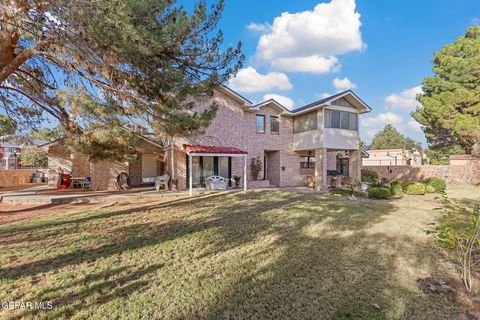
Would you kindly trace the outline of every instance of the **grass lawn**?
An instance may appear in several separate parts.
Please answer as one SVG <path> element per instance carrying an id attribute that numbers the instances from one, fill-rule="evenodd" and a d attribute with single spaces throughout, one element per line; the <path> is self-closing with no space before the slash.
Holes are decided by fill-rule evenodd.
<path id="1" fill-rule="evenodd" d="M 432 238 L 424 233 L 428 223 L 436 221 L 441 213 L 432 210 L 438 203 L 431 195 L 383 201 L 360 200 L 352 201 L 330 195 L 280 191 L 259 191 L 255 192 L 206 195 L 191 199 L 177 199 L 168 203 L 144 204 L 136 208 L 110 208 L 79 213 L 54 213 L 46 217 L 36 217 L 29 221 L 0 227 L 0 301 L 52 301 L 53 309 L 49 311 L 15 310 L 0 310 L 0 318 L 27 318 L 32 317 L 94 319 L 102 318 L 149 319 L 175 318 L 294 319 L 472 319 L 475 309 L 472 304 L 480 302 L 462 293 L 461 283 L 456 280 L 456 270 L 433 246 Z M 445 293 L 431 292 L 426 288 L 429 282 L 441 279 L 453 286 L 456 292 Z M 455 196 L 463 200 L 469 196 L 459 192 Z"/>

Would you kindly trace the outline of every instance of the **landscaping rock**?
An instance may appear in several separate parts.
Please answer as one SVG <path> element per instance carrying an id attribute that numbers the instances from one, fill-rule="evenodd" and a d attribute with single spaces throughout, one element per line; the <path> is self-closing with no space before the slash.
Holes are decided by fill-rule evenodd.
<path id="1" fill-rule="evenodd" d="M 445 292 L 453 291 L 454 290 L 452 286 L 444 284 L 443 283 L 440 287 L 440 291 Z"/>
<path id="2" fill-rule="evenodd" d="M 379 310 L 382 308 L 377 304 L 375 303 L 371 305 L 376 309 Z"/>

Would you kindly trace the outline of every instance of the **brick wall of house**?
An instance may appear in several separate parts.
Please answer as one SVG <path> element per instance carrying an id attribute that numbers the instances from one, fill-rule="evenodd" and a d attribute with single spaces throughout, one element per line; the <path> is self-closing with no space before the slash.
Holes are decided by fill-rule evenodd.
<path id="1" fill-rule="evenodd" d="M 142 183 L 142 169 L 141 154 L 153 154 L 158 157 L 157 164 L 157 175 L 162 173 L 164 166 L 164 160 L 163 151 L 157 146 L 143 140 L 140 140 L 136 146 L 138 153 L 138 158 L 128 163 L 109 161 L 101 161 L 95 162 L 89 161 L 88 157 L 78 154 L 70 153 L 66 147 L 59 143 L 49 146 L 48 153 L 48 167 L 49 185 L 56 186 L 58 179 L 58 174 L 62 168 L 69 172 L 73 169 L 72 177 L 91 177 L 91 189 L 96 190 L 115 189 L 114 181 L 120 172 L 127 172 L 130 176 L 133 185 L 138 185 Z"/>
<path id="2" fill-rule="evenodd" d="M 354 178 L 358 181 L 360 182 L 361 180 L 361 163 L 362 165 L 361 151 L 359 150 L 350 150 L 349 153 L 349 176 Z"/>
<path id="3" fill-rule="evenodd" d="M 115 189 L 115 180 L 119 173 L 129 171 L 129 166 L 127 162 L 103 161 L 99 161 L 91 164 L 90 172 L 91 180 L 91 190 L 100 190 Z"/>
<path id="4" fill-rule="evenodd" d="M 55 144 L 48 147 L 48 184 L 52 186 L 56 186 L 59 176 L 60 168 L 64 169 L 69 172 L 72 170 L 73 158 L 74 157 L 63 145 L 59 144 Z"/>
<path id="5" fill-rule="evenodd" d="M 129 166 L 128 171 L 129 174 L 131 179 L 132 185 L 138 185 L 142 184 L 142 155 L 138 154 L 136 159 L 129 162 Z"/>
<path id="6" fill-rule="evenodd" d="M 216 118 L 206 130 L 201 134 L 186 138 L 176 138 L 175 143 L 175 175 L 179 180 L 179 187 L 183 189 L 186 185 L 186 155 L 183 150 L 183 144 L 213 145 L 220 146 L 236 147 L 248 152 L 247 167 L 247 176 L 250 186 L 259 185 L 269 185 L 269 182 L 255 182 L 251 174 L 251 160 L 258 157 L 263 162 L 265 151 L 278 151 L 278 156 L 272 156 L 270 165 L 278 168 L 274 175 L 274 180 L 278 181 L 281 186 L 298 186 L 306 184 L 306 177 L 300 174 L 299 154 L 293 151 L 293 121 L 291 117 L 279 117 L 279 134 L 270 132 L 270 116 L 279 116 L 281 110 L 276 107 L 268 105 L 257 111 L 251 111 L 245 110 L 240 102 L 233 99 L 220 92 L 215 92 L 213 99 L 219 106 Z M 232 175 L 238 175 L 242 177 L 242 187 L 243 185 L 243 158 L 232 158 Z M 265 133 L 256 133 L 256 114 L 261 114 L 265 116 Z M 209 105 L 209 101 L 198 103 L 196 111 L 202 111 Z M 258 177 L 264 177 L 263 167 Z"/>
<path id="7" fill-rule="evenodd" d="M 466 165 L 457 166 L 455 165 L 433 165 L 411 166 L 372 166 L 364 167 L 364 169 L 371 170 L 377 172 L 380 179 L 384 178 L 389 181 L 400 180 L 415 180 L 419 181 L 431 177 L 435 177 L 443 179 L 450 183 L 480 183 L 480 161 L 471 161 Z"/>

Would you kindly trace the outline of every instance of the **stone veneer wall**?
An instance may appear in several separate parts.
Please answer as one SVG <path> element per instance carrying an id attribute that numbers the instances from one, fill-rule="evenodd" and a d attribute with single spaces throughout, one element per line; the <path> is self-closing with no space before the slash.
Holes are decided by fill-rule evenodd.
<path id="1" fill-rule="evenodd" d="M 380 179 L 384 178 L 389 181 L 400 180 L 415 180 L 419 181 L 431 177 L 436 177 L 444 180 L 449 183 L 480 183 L 480 161 L 470 161 L 467 165 L 460 166 L 452 165 L 433 165 L 411 166 L 367 166 L 363 169 L 374 171 L 378 174 Z"/>

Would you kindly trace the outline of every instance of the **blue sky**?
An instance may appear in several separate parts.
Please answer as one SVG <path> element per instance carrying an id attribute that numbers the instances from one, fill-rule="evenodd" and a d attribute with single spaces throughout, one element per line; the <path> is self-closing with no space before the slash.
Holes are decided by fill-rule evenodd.
<path id="1" fill-rule="evenodd" d="M 466 0 L 377 1 L 373 0 L 292 1 L 288 0 L 262 1 L 244 0 L 226 0 L 225 10 L 219 25 L 224 34 L 226 44 L 234 44 L 241 40 L 246 58 L 244 68 L 230 84 L 233 88 L 254 101 L 261 101 L 265 97 L 276 97 L 294 108 L 319 99 L 323 95 L 351 88 L 375 110 L 361 118 L 361 136 L 368 143 L 374 133 L 388 123 L 392 123 L 404 134 L 425 143 L 423 134 L 408 114 L 417 106 L 414 98 L 424 77 L 432 74 L 430 62 L 434 52 L 464 33 L 469 25 L 478 24 L 480 20 L 480 1 Z"/>

